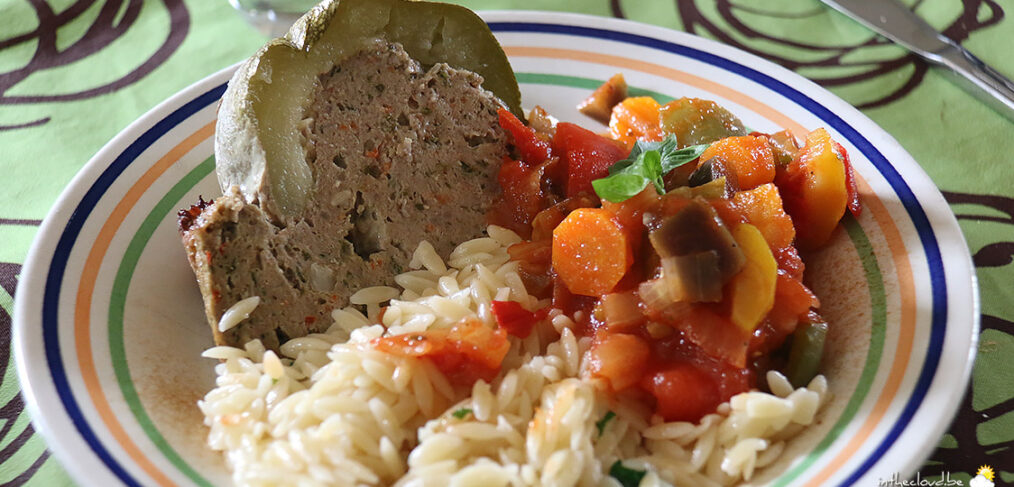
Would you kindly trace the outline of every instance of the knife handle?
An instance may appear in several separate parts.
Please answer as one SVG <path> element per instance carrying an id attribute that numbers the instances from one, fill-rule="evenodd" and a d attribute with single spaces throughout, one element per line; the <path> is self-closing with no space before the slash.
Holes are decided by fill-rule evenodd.
<path id="1" fill-rule="evenodd" d="M 1014 122 L 1014 82 L 1001 74 L 958 44 L 951 41 L 946 48 L 935 53 L 935 56 L 928 56 L 929 59 L 949 68 L 960 75 L 959 81 L 963 82 L 969 89 L 970 93 Z"/>

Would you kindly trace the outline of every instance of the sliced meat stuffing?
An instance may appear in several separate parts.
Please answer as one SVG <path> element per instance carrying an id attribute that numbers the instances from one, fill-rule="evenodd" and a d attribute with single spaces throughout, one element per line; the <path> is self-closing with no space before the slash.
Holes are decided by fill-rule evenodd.
<path id="1" fill-rule="evenodd" d="M 312 198 L 301 216 L 283 223 L 271 221 L 258 205 L 247 203 L 234 187 L 213 202 L 181 211 L 180 232 L 203 295 L 207 317 L 217 344 L 240 346 L 258 337 L 267 348 L 275 349 L 286 340 L 328 328 L 331 310 L 347 305 L 349 295 L 360 288 L 393 283 L 393 276 L 405 270 L 418 241 L 428 239 L 443 256 L 456 245 L 483 232 L 486 209 L 497 193 L 495 176 L 506 149 L 506 135 L 497 123 L 498 99 L 480 87 L 480 76 L 439 64 L 425 70 L 395 43 L 355 54 L 321 75 L 302 125 L 314 182 Z M 218 328 L 219 319 L 236 301 L 259 295 L 261 304 L 240 324 L 222 333 Z"/>

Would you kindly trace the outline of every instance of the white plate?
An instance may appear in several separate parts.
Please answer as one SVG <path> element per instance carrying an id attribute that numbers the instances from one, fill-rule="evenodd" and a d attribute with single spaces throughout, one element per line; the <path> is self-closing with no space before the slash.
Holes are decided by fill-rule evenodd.
<path id="1" fill-rule="evenodd" d="M 864 212 L 836 232 L 831 248 L 814 257 L 806 271 L 833 325 L 826 370 L 834 397 L 817 424 L 788 449 L 789 456 L 758 479 L 771 485 L 869 485 L 896 475 L 909 476 L 926 460 L 952 418 L 968 382 L 978 334 L 978 297 L 969 253 L 950 208 L 928 177 L 894 140 L 851 106 L 809 81 L 761 59 L 711 41 L 657 27 L 590 16 L 521 12 L 492 12 L 484 15 L 506 50 L 517 73 L 526 106 L 542 105 L 559 118 L 594 126 L 573 105 L 613 73 L 622 71 L 631 86 L 663 98 L 693 96 L 717 100 L 757 131 L 793 130 L 797 135 L 824 126 L 848 149 L 859 177 Z M 220 455 L 202 447 L 206 431 L 194 402 L 213 385 L 212 362 L 198 356 L 211 342 L 198 291 L 175 230 L 176 211 L 205 196 L 220 194 L 213 172 L 212 139 L 217 102 L 232 71 L 232 67 L 191 86 L 143 116 L 104 147 L 74 179 L 43 224 L 27 260 L 15 310 L 17 367 L 34 423 L 74 478 L 87 485 L 226 485 L 229 481 Z"/>

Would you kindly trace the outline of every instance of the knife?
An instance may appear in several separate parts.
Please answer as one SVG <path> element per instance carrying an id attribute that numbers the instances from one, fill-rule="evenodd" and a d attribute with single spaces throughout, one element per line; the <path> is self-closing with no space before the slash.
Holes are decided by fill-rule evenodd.
<path id="1" fill-rule="evenodd" d="M 897 0 L 821 0 L 826 4 L 850 17 L 874 31 L 933 63 L 943 66 L 960 76 L 952 77 L 974 96 L 1014 122 L 1014 83 L 952 40 L 941 34 Z"/>

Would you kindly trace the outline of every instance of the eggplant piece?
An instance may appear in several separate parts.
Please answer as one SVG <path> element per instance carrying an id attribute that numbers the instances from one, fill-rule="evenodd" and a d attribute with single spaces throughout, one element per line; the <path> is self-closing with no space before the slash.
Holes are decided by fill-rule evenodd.
<path id="1" fill-rule="evenodd" d="M 669 283 L 680 288 L 670 291 L 670 295 L 679 296 L 691 302 L 719 302 L 722 298 L 723 281 L 721 275 L 718 251 L 710 250 L 686 255 L 671 256 L 662 259 L 663 274 Z"/>
<path id="2" fill-rule="evenodd" d="M 725 177 L 719 178 L 695 187 L 684 186 L 673 189 L 667 192 L 666 197 L 689 199 L 700 197 L 706 200 L 724 198 L 729 199 L 730 197 L 727 190 Z"/>
<path id="3" fill-rule="evenodd" d="M 709 159 L 703 162 L 694 170 L 689 179 L 688 185 L 692 188 L 700 187 L 720 179 L 723 180 L 724 191 L 721 197 L 731 198 L 731 196 L 740 190 L 740 186 L 738 182 L 738 178 L 735 172 L 728 169 L 728 165 L 723 158 L 717 156 Z"/>
<path id="4" fill-rule="evenodd" d="M 743 268 L 746 259 L 729 230 L 712 207 L 701 198 L 696 198 L 677 213 L 663 219 L 659 226 L 649 233 L 649 241 L 663 261 L 663 276 L 667 279 L 675 279 L 682 290 L 680 295 L 694 301 L 717 301 L 721 299 L 721 287 Z"/>
<path id="5" fill-rule="evenodd" d="M 800 149 L 798 142 L 792 133 L 787 130 L 768 135 L 767 139 L 771 148 L 777 164 L 781 166 L 788 165 L 796 156 Z"/>
<path id="6" fill-rule="evenodd" d="M 676 135 L 680 148 L 700 144 L 707 144 L 726 137 L 747 135 L 747 131 L 741 121 L 727 110 L 710 100 L 684 97 L 670 102 L 662 107 L 660 111 L 661 126 L 664 133 Z"/>
<path id="7" fill-rule="evenodd" d="M 717 175 L 713 165 L 713 161 L 715 157 L 701 163 L 690 175 L 687 185 L 692 188 L 704 185 L 717 179 L 722 176 Z"/>
<path id="8" fill-rule="evenodd" d="M 599 87 L 586 99 L 581 102 L 577 107 L 580 112 L 604 124 L 609 123 L 613 107 L 627 98 L 628 94 L 627 85 L 622 73 L 617 73 Z"/>
<path id="9" fill-rule="evenodd" d="M 731 197 L 727 183 L 726 184 L 727 179 L 722 177 L 695 188 L 690 188 L 691 197 L 701 197 L 705 199 L 714 199 L 725 198 L 727 199 Z"/>

